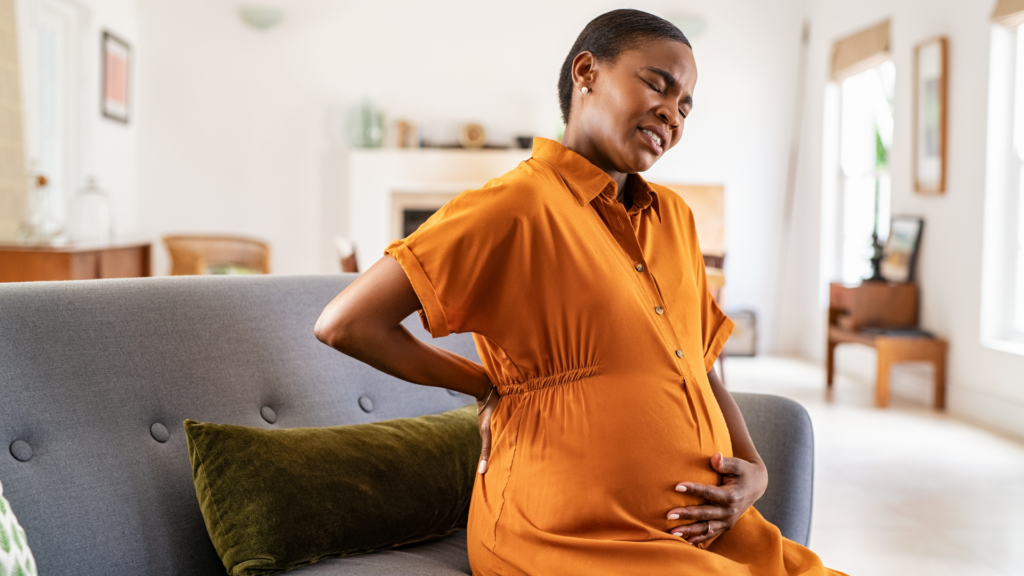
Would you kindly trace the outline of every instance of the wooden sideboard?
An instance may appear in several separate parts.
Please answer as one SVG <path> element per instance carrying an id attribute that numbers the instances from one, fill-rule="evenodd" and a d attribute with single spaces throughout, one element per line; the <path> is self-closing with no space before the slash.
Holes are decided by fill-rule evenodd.
<path id="1" fill-rule="evenodd" d="M 61 246 L 0 244 L 0 282 L 12 282 L 144 277 L 151 276 L 151 242 L 126 242 L 101 245 L 67 245 Z"/>

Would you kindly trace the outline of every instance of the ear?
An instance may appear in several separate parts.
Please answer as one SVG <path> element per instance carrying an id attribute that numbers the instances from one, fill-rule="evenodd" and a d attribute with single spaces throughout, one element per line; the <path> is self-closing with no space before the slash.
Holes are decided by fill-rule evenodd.
<path id="1" fill-rule="evenodd" d="M 585 51 L 578 54 L 574 59 L 572 65 L 572 78 L 575 90 L 577 91 L 584 86 L 592 86 L 597 72 L 597 61 L 593 54 L 588 51 Z"/>

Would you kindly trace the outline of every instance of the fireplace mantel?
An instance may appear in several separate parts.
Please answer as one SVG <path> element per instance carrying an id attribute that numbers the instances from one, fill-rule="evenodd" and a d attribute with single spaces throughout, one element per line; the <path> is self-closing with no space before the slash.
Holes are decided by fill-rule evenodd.
<path id="1" fill-rule="evenodd" d="M 496 150 L 430 149 L 362 149 L 351 151 L 349 159 L 348 195 L 349 199 L 349 233 L 356 246 L 357 257 L 362 270 L 379 259 L 387 245 L 398 235 L 395 228 L 396 203 L 407 202 L 411 207 L 422 208 L 425 202 L 440 205 L 464 190 L 478 188 L 491 179 L 506 173 L 531 155 L 531 151 L 526 149 Z"/>

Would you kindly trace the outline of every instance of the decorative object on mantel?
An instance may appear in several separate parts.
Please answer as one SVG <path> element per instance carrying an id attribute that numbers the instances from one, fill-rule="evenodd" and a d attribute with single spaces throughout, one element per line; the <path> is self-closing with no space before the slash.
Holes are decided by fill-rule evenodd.
<path id="1" fill-rule="evenodd" d="M 395 148 L 416 148 L 420 147 L 420 143 L 419 130 L 416 124 L 410 121 L 404 120 L 396 120 L 393 125 L 393 136 Z"/>
<path id="2" fill-rule="evenodd" d="M 384 114 L 370 101 L 366 99 L 352 109 L 349 118 L 349 129 L 350 143 L 353 147 L 362 148 L 378 148 L 382 146 L 384 137 Z"/>
<path id="3" fill-rule="evenodd" d="M 516 139 L 517 144 L 520 149 L 532 149 L 534 137 L 532 136 L 517 136 Z"/>
<path id="4" fill-rule="evenodd" d="M 98 187 L 94 177 L 89 177 L 85 186 L 77 194 L 72 203 L 69 221 L 69 231 L 72 240 L 77 243 L 112 243 L 115 239 L 115 233 L 114 212 L 109 195 L 102 189 Z"/>
<path id="5" fill-rule="evenodd" d="M 487 137 L 486 130 L 480 124 L 472 123 L 468 123 L 461 127 L 459 133 L 459 143 L 463 148 L 476 149 L 484 148 L 487 144 Z"/>
<path id="6" fill-rule="evenodd" d="M 129 44 L 125 41 L 105 30 L 102 37 L 102 87 L 101 110 L 103 117 L 125 124 L 129 123 L 130 99 L 129 95 L 131 51 Z"/>
<path id="7" fill-rule="evenodd" d="M 919 217 L 903 216 L 894 216 L 891 221 L 889 236 L 884 247 L 880 269 L 884 279 L 890 282 L 912 282 L 914 278 L 915 267 L 923 228 L 923 219 Z"/>
<path id="8" fill-rule="evenodd" d="M 947 115 L 947 38 L 939 37 L 920 43 L 915 48 L 914 103 L 914 188 L 917 193 L 940 194 L 946 191 Z"/>
<path id="9" fill-rule="evenodd" d="M 279 24 L 284 18 L 284 12 L 281 8 L 263 5 L 253 5 L 243 5 L 239 7 L 239 14 L 243 22 L 253 29 L 260 30 L 268 30 Z"/>

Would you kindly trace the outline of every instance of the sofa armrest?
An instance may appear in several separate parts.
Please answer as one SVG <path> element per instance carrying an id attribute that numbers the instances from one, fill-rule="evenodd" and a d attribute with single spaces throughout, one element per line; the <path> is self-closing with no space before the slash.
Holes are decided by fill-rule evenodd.
<path id="1" fill-rule="evenodd" d="M 765 494 L 754 504 L 758 511 L 769 521 L 778 527 L 785 537 L 806 546 L 809 540 L 813 500 L 814 444 L 812 423 L 806 410 L 795 401 L 772 395 L 745 393 L 732 393 L 744 417 L 752 439 L 767 467 L 769 475 L 769 484 Z"/>

